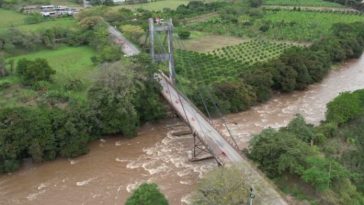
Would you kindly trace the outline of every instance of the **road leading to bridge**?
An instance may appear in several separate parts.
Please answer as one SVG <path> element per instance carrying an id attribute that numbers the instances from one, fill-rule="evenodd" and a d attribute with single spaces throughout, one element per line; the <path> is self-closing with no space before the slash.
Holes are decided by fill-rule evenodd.
<path id="1" fill-rule="evenodd" d="M 120 32 L 115 28 L 110 25 L 109 24 L 108 31 L 110 35 L 113 39 L 114 43 L 120 46 L 123 52 L 126 56 L 132 56 L 136 55 L 140 53 L 139 49 L 127 39 L 125 38 L 121 32 Z"/>
<path id="2" fill-rule="evenodd" d="M 210 152 L 214 155 L 218 162 L 224 165 L 239 164 L 241 168 L 244 177 L 245 183 L 253 187 L 256 192 L 257 199 L 264 205 L 287 205 L 287 202 L 283 198 L 276 190 L 277 189 L 264 175 L 257 171 L 255 167 L 246 159 L 241 155 L 239 150 L 237 150 L 229 143 L 225 139 L 219 132 L 204 116 L 196 107 L 173 86 L 164 74 L 156 74 L 156 78 L 162 87 L 162 93 L 165 98 L 191 128 L 194 133 L 207 145 Z"/>

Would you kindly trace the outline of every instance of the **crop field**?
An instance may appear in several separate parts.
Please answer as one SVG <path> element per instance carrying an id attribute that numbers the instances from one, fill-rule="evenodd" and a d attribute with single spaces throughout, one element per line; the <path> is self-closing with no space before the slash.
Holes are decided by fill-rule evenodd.
<path id="1" fill-rule="evenodd" d="M 300 11 L 302 12 L 290 11 L 268 11 L 264 17 L 263 21 L 271 21 L 272 23 L 270 28 L 264 35 L 274 39 L 283 40 L 311 41 L 312 40 L 318 39 L 323 35 L 330 33 L 330 30 L 333 25 L 337 23 L 350 23 L 358 21 L 364 21 L 364 15 L 347 14 L 320 12 Z"/>
<path id="2" fill-rule="evenodd" d="M 185 50 L 201 52 L 209 52 L 223 47 L 236 45 L 247 41 L 246 39 L 234 37 L 232 36 L 226 36 L 210 34 L 201 32 L 193 31 L 190 38 L 185 40 L 179 40 L 177 34 L 174 38 L 175 42 L 174 44 L 177 49 L 181 49 Z M 210 42 L 215 42 L 213 43 Z"/>
<path id="3" fill-rule="evenodd" d="M 241 37 L 245 37 L 254 38 L 259 37 L 277 40 L 307 42 L 311 42 L 318 39 L 323 35 L 331 34 L 331 27 L 337 23 L 351 23 L 359 21 L 364 22 L 364 15 L 360 14 L 349 14 L 334 12 L 301 11 L 296 11 L 280 10 L 278 11 L 266 11 L 262 17 L 253 19 L 247 16 L 247 21 L 252 23 L 248 25 L 224 22 L 219 18 L 215 18 L 208 21 L 188 26 L 189 29 L 194 30 L 221 35 L 231 35 Z M 265 31 L 261 31 L 262 26 L 266 26 L 268 27 Z"/>
<path id="4" fill-rule="evenodd" d="M 184 77 L 182 80 L 189 80 L 197 83 L 208 84 L 216 82 L 223 79 L 234 80 L 238 77 L 241 72 L 250 68 L 254 64 L 276 58 L 286 49 L 293 46 L 288 43 L 282 43 L 259 40 L 255 40 L 233 46 L 229 46 L 212 51 L 208 53 L 200 53 L 182 50 L 176 50 L 176 72 Z"/>
<path id="5" fill-rule="evenodd" d="M 90 58 L 95 55 L 95 51 L 88 47 L 66 47 L 53 50 L 45 50 L 15 57 L 6 59 L 8 60 L 13 59 L 16 61 L 23 58 L 29 59 L 46 58 L 50 65 L 56 72 L 52 79 L 53 79 L 53 83 L 51 83 L 49 89 L 59 93 L 61 93 L 75 99 L 83 99 L 85 96 L 85 90 L 91 82 L 91 77 L 95 70 L 96 69 Z M 24 87 L 20 85 L 20 80 L 16 75 L 12 75 L 1 79 L 0 82 L 0 106 L 13 106 L 17 104 L 28 104 L 30 103 L 39 97 L 39 93 L 29 88 Z M 79 80 L 84 84 L 84 89 L 79 91 L 68 91 L 63 87 L 72 80 Z M 10 84 L 10 88 L 2 90 L 1 86 L 4 83 Z"/>
<path id="6" fill-rule="evenodd" d="M 233 46 L 229 46 L 217 49 L 209 53 L 222 58 L 230 60 L 238 61 L 244 64 L 252 65 L 258 62 L 263 62 L 275 58 L 279 57 L 284 51 L 292 46 L 291 44 L 261 40 L 253 40 L 248 42 Z"/>
<path id="7" fill-rule="evenodd" d="M 177 50 L 175 55 L 176 61 L 176 68 L 177 76 L 183 76 L 183 79 L 179 78 L 182 84 L 187 82 L 183 82 L 187 80 L 195 83 L 208 84 L 224 79 L 234 80 L 242 70 L 247 69 L 247 66 L 238 62 L 220 58 L 211 54 L 207 54 L 188 51 L 181 50 Z"/>
<path id="8" fill-rule="evenodd" d="M 337 3 L 325 1 L 323 0 L 265 0 L 264 3 L 266 5 L 270 5 L 289 6 L 304 6 L 321 7 L 343 7 L 343 6 Z"/>

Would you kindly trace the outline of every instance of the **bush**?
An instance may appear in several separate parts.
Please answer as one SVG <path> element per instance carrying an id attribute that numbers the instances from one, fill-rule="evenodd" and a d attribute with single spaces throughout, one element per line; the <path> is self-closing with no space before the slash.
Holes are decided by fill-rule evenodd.
<path id="1" fill-rule="evenodd" d="M 17 64 L 17 74 L 21 77 L 23 84 L 27 85 L 31 85 L 38 81 L 50 81 L 51 79 L 51 75 L 55 74 L 56 72 L 49 65 L 46 59 L 45 59 L 38 58 L 33 61 L 25 59 L 20 59 Z"/>
<path id="2" fill-rule="evenodd" d="M 140 38 L 142 37 L 145 32 L 144 31 L 142 27 L 136 25 L 132 25 L 126 24 L 128 25 L 121 25 L 120 28 L 121 32 L 123 32 L 127 38 L 132 40 L 133 41 L 138 43 Z"/>
<path id="3" fill-rule="evenodd" d="M 143 184 L 139 186 L 127 200 L 125 204 L 126 205 L 142 205 L 140 204 L 147 205 L 168 205 L 168 202 L 164 195 L 160 192 L 157 185 L 153 183 L 152 184 L 144 183 Z"/>
<path id="4" fill-rule="evenodd" d="M 334 122 L 338 124 L 342 124 L 354 119 L 359 116 L 363 113 L 363 105 L 358 95 L 351 93 L 347 92 L 343 92 L 345 93 L 342 93 L 332 101 L 329 103 L 327 105 L 326 119 L 330 122 Z"/>
<path id="5" fill-rule="evenodd" d="M 179 38 L 184 40 L 190 38 L 191 32 L 187 30 L 181 29 L 183 30 L 179 30 L 178 33 Z"/>

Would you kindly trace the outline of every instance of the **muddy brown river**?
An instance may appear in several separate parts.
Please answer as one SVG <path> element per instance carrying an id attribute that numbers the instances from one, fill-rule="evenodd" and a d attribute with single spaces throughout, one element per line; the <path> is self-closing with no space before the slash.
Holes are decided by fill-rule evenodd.
<path id="1" fill-rule="evenodd" d="M 111 205 L 120 205 L 124 203 L 132 190 L 143 182 L 155 182 L 166 195 L 171 205 L 185 204 L 188 200 L 191 192 L 196 186 L 197 180 L 210 170 L 217 166 L 213 160 L 194 163 L 188 161 L 187 153 L 191 149 L 192 137 L 187 135 L 179 137 L 172 136 L 170 132 L 185 125 L 176 119 L 172 120 L 165 120 L 158 123 L 144 125 L 139 132 L 138 137 L 131 139 L 125 139 L 116 137 L 104 139 L 91 143 L 89 154 L 73 159 L 59 159 L 55 161 L 37 164 L 26 161 L 21 169 L 14 173 L 0 176 L 0 205 L 96 205 L 100 204 Z M 341 92 L 364 88 L 364 56 L 359 60 L 351 61 L 332 71 L 321 83 L 313 85 L 305 91 L 276 95 L 269 102 L 255 107 L 248 111 L 226 116 L 226 120 L 240 147 L 245 149 L 252 135 L 268 127 L 278 128 L 285 125 L 293 118 L 296 113 L 301 113 L 308 122 L 316 124 L 323 120 L 327 103 Z"/>

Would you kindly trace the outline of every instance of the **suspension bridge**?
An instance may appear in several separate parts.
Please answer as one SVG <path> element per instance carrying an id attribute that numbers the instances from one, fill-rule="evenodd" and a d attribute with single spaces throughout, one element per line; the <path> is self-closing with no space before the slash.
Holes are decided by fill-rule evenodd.
<path id="1" fill-rule="evenodd" d="M 175 85 L 175 78 L 173 50 L 173 25 L 171 20 L 166 22 L 155 21 L 150 18 L 149 26 L 150 55 L 155 62 L 168 62 L 169 76 L 161 72 L 155 74 L 155 78 L 161 86 L 161 93 L 166 100 L 174 110 L 185 122 L 190 128 L 192 132 L 194 141 L 192 161 L 202 160 L 206 158 L 199 158 L 200 154 L 208 153 L 216 160 L 219 165 L 224 166 L 229 166 L 235 164 L 239 164 L 244 177 L 245 183 L 249 184 L 254 188 L 256 197 L 265 205 L 287 205 L 287 203 L 277 190 L 277 188 L 261 173 L 257 169 L 254 165 L 242 155 L 240 150 L 229 130 L 228 130 L 229 136 L 225 135 L 218 129 L 214 125 L 213 121 L 204 115 L 183 93 L 179 91 Z M 124 38 L 121 33 L 110 27 L 109 31 L 114 41 L 123 42 L 122 49 L 126 56 L 130 56 L 140 53 L 135 51 L 136 47 Z M 156 36 L 158 32 L 165 32 L 165 42 L 167 42 L 167 48 L 162 48 L 166 45 L 155 39 L 160 39 Z M 158 42 L 161 49 L 157 50 L 155 48 Z M 227 125 L 225 124 L 224 128 L 228 129 Z"/>

